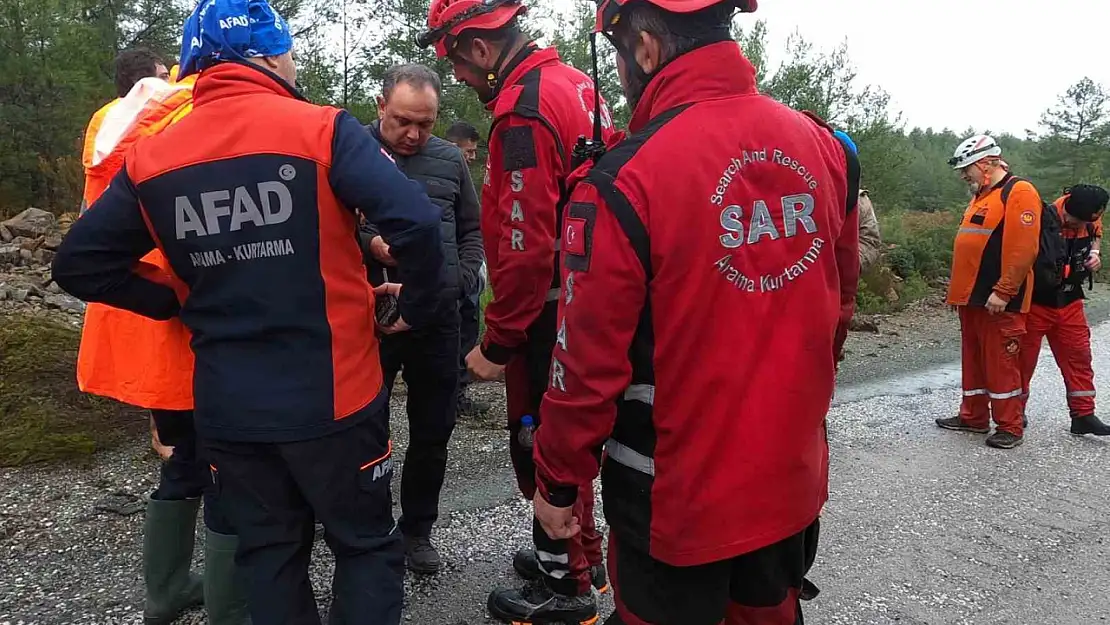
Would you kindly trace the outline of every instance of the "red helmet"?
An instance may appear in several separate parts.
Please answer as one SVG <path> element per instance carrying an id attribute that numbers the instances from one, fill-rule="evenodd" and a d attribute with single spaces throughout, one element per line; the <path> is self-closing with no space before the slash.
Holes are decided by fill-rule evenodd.
<path id="1" fill-rule="evenodd" d="M 429 10 L 428 21 L 428 29 L 417 38 L 418 46 L 425 47 L 435 44 L 436 53 L 439 58 L 444 58 L 455 45 L 458 35 L 467 30 L 473 29 L 492 30 L 502 27 L 519 15 L 526 14 L 527 8 L 518 0 L 432 0 Z"/>
<path id="2" fill-rule="evenodd" d="M 642 0 L 672 13 L 692 13 L 723 2 L 728 3 L 738 8 L 742 12 L 756 12 L 758 0 Z M 597 19 L 594 32 L 603 32 L 611 30 L 619 20 L 622 7 L 638 0 L 598 0 Z"/>

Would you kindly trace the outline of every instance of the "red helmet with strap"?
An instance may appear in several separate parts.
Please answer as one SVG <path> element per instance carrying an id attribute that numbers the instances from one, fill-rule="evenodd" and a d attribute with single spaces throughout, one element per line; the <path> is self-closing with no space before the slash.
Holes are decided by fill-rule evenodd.
<path id="1" fill-rule="evenodd" d="M 693 13 L 717 4 L 726 3 L 733 5 L 742 12 L 756 12 L 758 0 L 598 0 L 597 18 L 595 26 L 595 32 L 608 32 L 619 22 L 621 9 L 628 4 L 639 1 L 647 2 L 667 11 L 675 13 Z"/>
<path id="2" fill-rule="evenodd" d="M 454 47 L 460 34 L 464 31 L 472 29 L 493 30 L 504 26 L 518 16 L 527 13 L 527 8 L 518 0 L 433 0 L 430 5 L 428 19 L 428 30 L 418 36 L 417 42 L 422 48 L 434 45 L 438 58 L 445 58 Z"/>

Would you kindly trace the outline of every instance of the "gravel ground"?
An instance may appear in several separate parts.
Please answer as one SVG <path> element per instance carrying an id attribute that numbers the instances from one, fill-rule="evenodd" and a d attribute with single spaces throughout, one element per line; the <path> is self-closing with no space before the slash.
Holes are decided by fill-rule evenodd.
<path id="1" fill-rule="evenodd" d="M 952 364 L 919 369 L 946 360 L 950 329 L 933 320 L 898 318 L 883 320 L 880 327 L 900 334 L 853 336 L 853 349 L 842 369 L 842 385 L 830 417 L 833 494 L 824 519 L 821 553 L 811 578 L 824 592 L 807 606 L 807 623 L 880 624 L 1045 623 L 1082 625 L 1110 620 L 1110 600 L 1101 591 L 1110 585 L 1110 547 L 1104 537 L 1110 494 L 1105 483 L 1110 443 L 1067 436 L 1062 384 L 1046 350 L 1035 382 L 1026 445 L 1008 453 L 983 447 L 981 437 L 937 430 L 931 418 L 952 414 L 960 397 Z M 0 624 L 141 624 L 141 512 L 127 517 L 97 510 L 106 499 L 140 498 L 154 488 L 157 462 L 142 439 L 130 447 L 97 456 L 87 467 L 0 469 Z M 408 579 L 406 621 L 423 625 L 471 625 L 487 622 L 484 597 L 492 587 L 516 584 L 510 570 L 512 552 L 530 542 L 527 504 L 518 497 L 505 448 L 503 389 L 494 383 L 472 389 L 496 406 L 485 418 L 461 421 L 453 439 L 442 516 L 434 537 L 448 565 L 439 576 Z M 311 572 L 321 605 L 326 607 L 333 560 L 321 542 Z M 1095 370 L 1110 371 L 1110 324 L 1094 331 Z M 395 441 L 404 450 L 408 434 L 403 419 L 395 419 Z M 868 355 L 880 341 L 910 345 L 885 349 L 881 358 Z M 203 624 L 202 613 L 183 616 L 178 624 Z M 1100 373 L 1097 382 L 1104 388 L 1110 380 Z"/>

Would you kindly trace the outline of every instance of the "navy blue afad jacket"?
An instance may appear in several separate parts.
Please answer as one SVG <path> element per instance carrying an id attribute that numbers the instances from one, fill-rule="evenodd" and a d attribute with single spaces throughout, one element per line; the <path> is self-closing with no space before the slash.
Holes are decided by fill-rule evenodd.
<path id="1" fill-rule="evenodd" d="M 419 327 L 436 308 L 443 266 L 439 209 L 397 168 L 355 118 L 337 109 L 311 105 L 274 74 L 245 64 L 222 63 L 203 72 L 195 85 L 194 110 L 177 124 L 138 143 L 110 187 L 71 230 L 54 258 L 53 278 L 72 295 L 163 320 L 178 314 L 192 333 L 197 430 L 206 438 L 236 441 L 283 442 L 311 439 L 335 432 L 379 411 L 384 401 L 374 317 L 374 300 L 357 237 L 357 208 L 389 238 L 403 288 L 399 305 L 405 320 Z M 138 260 L 156 246 L 167 256 L 173 275 L 155 271 Z"/>

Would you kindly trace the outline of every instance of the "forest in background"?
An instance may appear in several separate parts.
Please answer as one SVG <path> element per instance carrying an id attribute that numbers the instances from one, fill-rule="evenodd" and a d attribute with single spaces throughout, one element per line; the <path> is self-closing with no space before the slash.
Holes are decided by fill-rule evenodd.
<path id="1" fill-rule="evenodd" d="M 0 0 L 0 219 L 32 205 L 59 213 L 77 209 L 83 184 L 79 153 L 84 130 L 91 113 L 114 97 L 111 62 L 118 51 L 135 46 L 149 46 L 172 63 L 179 52 L 181 26 L 194 0 Z M 796 33 L 782 50 L 769 50 L 766 24 L 746 18 L 735 26 L 736 37 L 758 71 L 760 90 L 796 108 L 812 111 L 849 133 L 859 146 L 865 188 L 870 189 L 888 243 L 894 244 L 886 263 L 897 278 L 873 276 L 860 305 L 881 311 L 890 287 L 906 292 L 902 302 L 921 296 L 926 284 L 947 276 L 956 217 L 967 201 L 967 189 L 945 163 L 961 139 L 991 128 L 940 129 L 908 127 L 881 86 L 860 83 L 846 43 L 832 50 L 819 50 Z M 298 86 L 311 101 L 345 107 L 366 123 L 377 117 L 376 98 L 385 69 L 399 62 L 420 62 L 436 68 L 445 78 L 438 131 L 461 118 L 486 131 L 489 116 L 470 90 L 452 79 L 449 66 L 415 45 L 415 35 L 424 28 L 428 0 L 270 0 L 288 19 L 294 32 L 299 71 Z M 1110 179 L 1110 111 L 1107 88 L 1084 77 L 1067 90 L 1024 137 L 996 134 L 1014 171 L 1032 180 L 1049 201 L 1065 187 L 1080 181 L 1105 185 Z M 525 25 L 542 44 L 557 46 L 564 59 L 587 72 L 590 68 L 589 34 L 594 18 L 593 0 L 577 0 L 571 13 L 558 13 L 534 1 Z M 620 95 L 613 50 L 601 39 L 601 85 L 620 126 L 630 115 Z"/>

